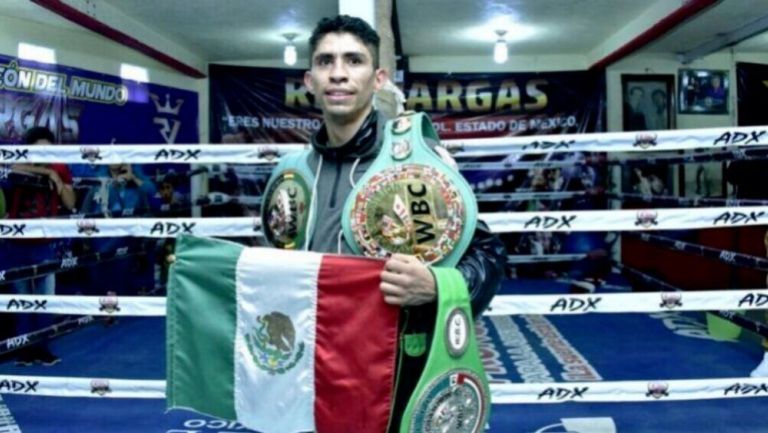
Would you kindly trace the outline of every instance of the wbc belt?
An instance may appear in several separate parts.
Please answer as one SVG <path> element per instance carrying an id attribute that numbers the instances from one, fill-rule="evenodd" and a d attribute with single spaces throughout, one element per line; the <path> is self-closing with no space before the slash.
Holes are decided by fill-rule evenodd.
<path id="1" fill-rule="evenodd" d="M 307 229 L 309 212 L 311 204 L 311 185 L 314 177 L 307 163 L 307 152 L 294 152 L 283 156 L 273 172 L 274 174 L 268 183 L 261 208 L 262 229 L 269 245 L 284 249 L 302 249 L 308 236 Z"/>
<path id="2" fill-rule="evenodd" d="M 399 433 L 479 433 L 483 431 L 490 414 L 490 390 L 479 353 L 466 283 L 458 270 L 452 268 L 432 267 L 438 287 L 437 318 L 425 368 L 403 414 Z"/>
<path id="3" fill-rule="evenodd" d="M 393 253 L 416 255 L 423 263 L 455 266 L 468 246 L 476 228 L 477 206 L 476 200 L 466 180 L 435 153 L 426 142 L 425 137 L 438 142 L 438 137 L 427 115 L 420 113 L 408 113 L 388 122 L 385 128 L 382 150 L 348 197 L 342 215 L 342 225 L 345 239 L 355 253 L 373 257 L 386 257 Z"/>

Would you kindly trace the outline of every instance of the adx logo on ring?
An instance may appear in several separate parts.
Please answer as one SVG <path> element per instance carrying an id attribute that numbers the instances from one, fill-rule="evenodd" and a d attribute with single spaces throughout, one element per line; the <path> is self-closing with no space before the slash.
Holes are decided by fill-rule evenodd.
<path id="1" fill-rule="evenodd" d="M 725 132 L 713 141 L 713 146 L 717 146 L 719 143 L 725 146 L 732 145 L 755 145 L 762 144 L 761 139 L 768 131 L 764 130 L 753 130 L 749 134 L 741 132 Z"/>
<path id="2" fill-rule="evenodd" d="M 746 306 L 753 307 L 759 307 L 768 306 L 768 295 L 764 295 L 759 293 L 749 293 L 739 300 L 738 307 L 742 307 Z"/>
<path id="3" fill-rule="evenodd" d="M 159 221 L 154 223 L 150 231 L 150 236 L 155 235 L 166 235 L 189 234 L 194 234 L 193 230 L 197 223 L 191 222 L 187 223 L 187 222 L 176 223 L 167 221 Z"/>
<path id="4" fill-rule="evenodd" d="M 764 396 L 768 395 L 768 384 L 764 383 L 756 384 L 744 384 L 737 382 L 724 390 L 724 396 L 731 394 L 738 396 Z"/>
<path id="5" fill-rule="evenodd" d="M 36 300 L 30 301 L 22 299 L 11 298 L 6 305 L 5 310 L 8 311 L 37 311 L 41 310 L 45 311 L 47 308 L 47 300 Z"/>
<path id="6" fill-rule="evenodd" d="M 155 154 L 154 161 L 195 161 L 199 160 L 200 154 L 202 151 L 202 149 L 187 149 L 181 150 L 166 148 L 160 150 Z"/>
<path id="7" fill-rule="evenodd" d="M 530 226 L 537 229 L 541 228 L 544 229 L 551 229 L 572 228 L 571 224 L 577 219 L 577 215 L 565 215 L 558 217 L 542 216 L 535 216 L 528 220 L 524 225 L 526 229 Z"/>
<path id="8" fill-rule="evenodd" d="M 583 399 L 585 394 L 589 391 L 589 387 L 575 387 L 571 388 L 557 387 L 549 387 L 545 389 L 538 395 L 537 400 L 542 400 L 542 399 L 559 401 Z"/>
<path id="9" fill-rule="evenodd" d="M 761 219 L 765 216 L 765 212 L 762 211 L 758 212 L 749 212 L 749 214 L 741 212 L 734 212 L 726 211 L 714 219 L 713 224 L 715 227 L 719 224 L 728 225 L 748 225 L 752 223 L 759 223 Z"/>
<path id="10" fill-rule="evenodd" d="M 10 162 L 24 161 L 29 159 L 28 152 L 29 154 L 29 148 L 15 148 L 0 148 L 0 161 L 12 161 Z"/>
<path id="11" fill-rule="evenodd" d="M 550 312 L 560 311 L 561 312 L 584 312 L 597 311 L 598 307 L 597 304 L 602 301 L 603 297 L 594 297 L 590 296 L 583 299 L 562 297 L 558 299 L 555 303 L 550 306 Z"/>
<path id="12" fill-rule="evenodd" d="M 26 224 L 0 224 L 0 236 L 20 237 L 25 235 Z"/>
<path id="13" fill-rule="evenodd" d="M 11 393 L 21 393 L 25 394 L 37 392 L 37 386 L 39 385 L 39 381 L 33 380 L 23 380 L 25 381 L 4 379 L 0 378 L 0 393 L 6 392 Z"/>

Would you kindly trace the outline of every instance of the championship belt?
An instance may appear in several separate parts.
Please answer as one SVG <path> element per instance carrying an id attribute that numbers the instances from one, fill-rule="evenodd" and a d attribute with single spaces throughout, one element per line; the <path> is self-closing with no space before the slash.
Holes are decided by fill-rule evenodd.
<path id="1" fill-rule="evenodd" d="M 451 268 L 432 268 L 436 279 L 438 291 L 437 320 L 425 368 L 404 412 L 399 433 L 479 433 L 483 431 L 490 414 L 490 390 L 478 349 L 467 288 L 463 278 L 458 270 Z"/>
<path id="2" fill-rule="evenodd" d="M 416 255 L 423 263 L 450 266 L 455 265 L 469 245 L 476 227 L 477 207 L 475 196 L 465 179 L 437 155 L 425 141 L 425 137 L 439 141 L 438 137 L 427 115 L 420 113 L 403 114 L 386 125 L 382 150 L 348 197 L 342 215 L 342 226 L 345 238 L 354 253 L 374 257 L 386 257 L 394 253 Z"/>
<path id="3" fill-rule="evenodd" d="M 307 152 L 297 152 L 284 155 L 275 169 L 266 189 L 262 203 L 261 210 L 262 229 L 268 244 L 276 248 L 289 249 L 302 249 L 307 238 L 308 215 L 312 204 L 311 195 L 311 187 L 314 177 L 307 164 Z"/>

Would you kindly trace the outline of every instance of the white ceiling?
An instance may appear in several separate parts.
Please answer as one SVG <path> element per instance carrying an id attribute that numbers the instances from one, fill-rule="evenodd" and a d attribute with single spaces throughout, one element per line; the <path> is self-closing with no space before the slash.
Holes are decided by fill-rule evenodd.
<path id="1" fill-rule="evenodd" d="M 735 31 L 752 22 L 768 16 L 768 0 L 724 0 L 719 3 L 687 24 L 679 27 L 671 32 L 667 36 L 648 46 L 646 50 L 650 52 L 668 52 L 675 53 L 687 51 L 711 40 L 719 35 Z M 745 44 L 751 50 L 768 53 L 768 41 L 765 37 L 752 40 L 739 46 L 740 51 Z"/>
<path id="2" fill-rule="evenodd" d="M 32 3 L 28 0 L 0 0 L 0 16 L 8 16 L 18 18 L 49 25 L 70 29 L 76 29 L 81 30 L 81 27 L 62 18 L 58 15 Z"/>
<path id="3" fill-rule="evenodd" d="M 559 54 L 583 54 L 590 51 L 646 9 L 649 2 L 634 0 L 538 0 L 534 1 L 454 0 L 402 0 L 397 3 L 404 55 L 483 55 L 489 52 L 489 43 L 495 40 L 494 32 L 499 26 L 508 31 L 511 52 L 524 55 Z M 510 16 L 509 24 L 503 25 L 489 24 L 494 16 Z M 594 19 L 599 12 L 600 19 Z"/>
<path id="4" fill-rule="evenodd" d="M 280 35 L 290 32 L 299 33 L 298 39 L 306 40 L 317 21 L 322 17 L 337 15 L 339 0 L 156 0 L 106 0 L 111 5 L 176 42 L 202 54 L 209 61 L 281 58 L 285 39 Z"/>
<path id="5" fill-rule="evenodd" d="M 540 55 L 553 54 L 586 55 L 644 13 L 655 2 L 638 0 L 396 0 L 402 49 L 405 56 L 437 55 L 442 56 L 488 55 L 490 41 L 495 40 L 494 30 L 500 27 L 507 29 L 511 50 L 516 54 Z M 283 33 L 298 32 L 299 57 L 305 57 L 307 50 L 306 40 L 315 24 L 321 17 L 337 14 L 339 0 L 89 0 L 92 8 L 104 3 L 208 61 L 280 59 L 284 44 Z M 731 32 L 768 14 L 768 0 L 722 0 L 719 4 L 689 21 L 647 47 L 645 51 L 675 53 L 692 49 L 720 34 Z M 0 14 L 68 28 L 77 26 L 27 0 L 0 0 Z M 739 50 L 768 53 L 768 36 L 758 36 L 737 46 Z M 509 18 L 505 24 L 491 24 L 491 18 L 502 14 Z M 82 0 L 64 0 L 72 4 Z"/>

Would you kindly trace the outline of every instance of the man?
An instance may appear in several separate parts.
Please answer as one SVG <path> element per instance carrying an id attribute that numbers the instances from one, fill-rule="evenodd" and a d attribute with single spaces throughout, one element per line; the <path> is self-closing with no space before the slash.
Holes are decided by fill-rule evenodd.
<path id="1" fill-rule="evenodd" d="M 11 167 L 14 172 L 40 177 L 45 184 L 43 187 L 35 182 L 14 185 L 9 189 L 8 210 L 8 218 L 19 219 L 48 218 L 57 216 L 60 211 L 60 206 L 69 211 L 74 209 L 76 197 L 72 185 L 72 177 L 67 166 L 63 164 L 16 164 Z M 23 239 L 12 241 L 7 241 L 5 246 L 10 249 L 3 257 L 2 269 L 31 266 L 58 259 L 57 246 L 49 240 L 41 239 Z M 50 274 L 27 279 L 10 282 L 11 290 L 17 294 L 52 295 L 55 291 L 55 274 Z M 47 342 L 43 342 L 19 351 L 16 363 L 25 366 L 40 363 L 46 366 L 54 365 L 61 360 L 49 351 Z M 31 314 L 21 314 L 16 317 L 18 334 L 25 334 L 45 327 L 51 324 L 49 315 Z M 55 143 L 55 137 L 49 129 L 42 127 L 33 127 L 25 133 L 24 142 L 29 145 L 50 144 Z"/>
<path id="2" fill-rule="evenodd" d="M 635 86 L 628 91 L 627 100 L 624 104 L 623 115 L 623 123 L 624 131 L 640 131 L 648 129 L 642 107 L 645 95 L 645 91 L 641 87 Z"/>
<path id="3" fill-rule="evenodd" d="M 725 110 L 727 97 L 726 90 L 723 86 L 721 76 L 717 74 L 713 74 L 709 80 L 709 85 L 705 87 L 704 96 L 704 105 L 708 110 L 713 111 Z"/>
<path id="4" fill-rule="evenodd" d="M 319 252 L 350 254 L 354 251 L 342 231 L 342 210 L 356 183 L 367 171 L 382 149 L 386 119 L 373 108 L 374 93 L 387 82 L 386 72 L 378 66 L 379 36 L 364 20 L 343 15 L 321 20 L 310 38 L 311 68 L 305 74 L 305 83 L 323 114 L 324 125 L 311 139 L 312 150 L 299 156 L 314 176 L 311 197 L 316 204 L 307 224 L 313 227 L 307 231 L 305 243 L 297 246 Z M 412 255 L 394 254 L 388 259 L 382 272 L 380 289 L 385 302 L 404 308 L 404 339 L 415 338 L 427 341 L 435 320 L 436 283 L 430 268 Z M 504 246 L 483 223 L 478 223 L 471 244 L 456 266 L 466 281 L 469 289 L 474 317 L 479 317 L 497 291 L 504 274 L 506 255 Z M 423 368 L 426 356 L 423 350 L 419 356 L 400 355 L 400 371 L 390 431 L 398 431 L 401 416 Z"/>
<path id="5" fill-rule="evenodd" d="M 666 92 L 660 89 L 654 89 L 651 95 L 651 106 L 646 116 L 648 130 L 665 130 L 669 129 L 669 123 L 667 105 L 667 97 Z"/>

